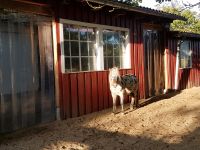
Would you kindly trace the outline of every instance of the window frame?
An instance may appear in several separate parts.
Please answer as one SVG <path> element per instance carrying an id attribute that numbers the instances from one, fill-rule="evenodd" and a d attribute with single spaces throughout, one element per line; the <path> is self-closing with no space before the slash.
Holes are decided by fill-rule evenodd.
<path id="1" fill-rule="evenodd" d="M 179 53 L 179 68 L 182 69 L 191 69 L 193 65 L 192 62 L 192 54 L 191 45 L 191 41 L 189 40 L 180 40 L 182 41 L 178 41 L 180 42 Z M 186 59 L 181 57 L 182 55 L 180 54 L 184 52 L 183 51 L 181 47 L 181 45 L 185 42 L 187 42 L 188 46 L 187 44 L 188 48 L 187 52 L 191 54 L 188 54 L 187 57 L 189 57 L 190 61 L 189 59 L 189 66 L 187 67 L 182 65 L 181 63 L 181 59 Z"/>
<path id="2" fill-rule="evenodd" d="M 126 46 L 125 49 L 125 53 L 122 57 L 126 60 L 123 61 L 123 67 L 119 69 L 130 69 L 131 67 L 131 57 L 130 38 L 130 32 L 128 28 L 124 28 L 120 27 L 103 25 L 89 23 L 76 21 L 65 19 L 60 19 L 59 25 L 60 33 L 61 59 L 61 69 L 62 73 L 74 73 L 73 71 L 67 72 L 65 69 L 65 62 L 64 43 L 64 39 L 63 26 L 64 24 L 75 25 L 82 27 L 93 28 L 95 28 L 96 41 L 95 41 L 96 65 L 97 63 L 95 70 L 81 71 L 76 71 L 75 73 L 80 72 L 89 72 L 100 71 L 104 71 L 108 69 L 104 69 L 104 61 L 103 42 L 103 30 L 107 30 L 116 31 L 125 32 L 127 36 L 127 38 L 125 41 Z M 79 65 L 81 65 L 80 63 Z"/>

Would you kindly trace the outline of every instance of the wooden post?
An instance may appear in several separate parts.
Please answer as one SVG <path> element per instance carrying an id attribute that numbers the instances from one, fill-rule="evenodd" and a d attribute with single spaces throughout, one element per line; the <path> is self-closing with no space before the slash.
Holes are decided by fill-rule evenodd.
<path id="1" fill-rule="evenodd" d="M 176 61 L 175 75 L 175 82 L 174 89 L 177 90 L 178 90 L 178 77 L 179 63 L 180 49 L 180 41 L 178 41 L 177 48 Z"/>
<path id="2" fill-rule="evenodd" d="M 59 91 L 59 79 L 58 75 L 59 77 L 58 66 L 59 66 L 58 63 L 57 45 L 56 27 L 56 23 L 55 20 L 53 20 L 52 25 L 53 40 L 53 44 L 54 60 L 54 68 L 55 84 L 55 95 L 56 111 L 56 118 L 57 120 L 61 120 L 60 113 L 60 101 L 59 96 L 60 98 Z"/>

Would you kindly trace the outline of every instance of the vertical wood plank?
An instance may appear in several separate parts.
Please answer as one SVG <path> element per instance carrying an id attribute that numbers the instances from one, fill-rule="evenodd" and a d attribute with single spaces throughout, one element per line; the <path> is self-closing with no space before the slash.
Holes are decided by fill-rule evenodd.
<path id="1" fill-rule="evenodd" d="M 85 98 L 86 106 L 86 114 L 93 112 L 92 111 L 92 96 L 91 98 L 92 94 L 91 81 L 91 74 L 89 73 L 85 73 L 85 92 L 86 96 L 85 94 L 86 100 Z"/>
<path id="2" fill-rule="evenodd" d="M 78 78 L 77 76 L 78 84 L 78 90 L 79 104 L 78 102 L 79 106 L 79 112 L 80 116 L 85 114 L 86 113 L 86 109 L 85 106 L 86 108 L 85 104 L 86 106 L 85 101 L 85 97 L 86 99 L 85 94 L 85 84 L 84 73 L 78 73 Z"/>
<path id="3" fill-rule="evenodd" d="M 77 117 L 79 115 L 78 108 L 78 87 L 77 78 L 77 74 L 73 73 L 75 74 L 71 74 L 70 76 L 71 80 L 71 103 L 72 113 L 72 117 Z"/>
<path id="4" fill-rule="evenodd" d="M 70 75 L 68 74 L 63 74 L 62 80 L 63 88 L 62 87 L 63 91 L 63 101 L 61 107 L 63 111 L 62 110 L 63 114 L 63 119 L 71 118 L 72 116 L 72 112 L 71 108 L 72 110 L 71 105 L 72 107 L 71 102 L 71 82 Z"/>
<path id="5" fill-rule="evenodd" d="M 103 73 L 103 95 L 104 105 L 104 109 L 107 108 L 108 108 L 109 104 L 109 99 L 108 92 L 111 92 L 109 91 L 108 82 L 108 72 L 106 71 L 104 72 Z"/>
<path id="6" fill-rule="evenodd" d="M 103 73 L 102 72 L 98 72 L 97 77 L 98 75 L 98 102 L 99 110 L 103 110 L 104 106 L 104 102 L 103 89 L 104 88 L 103 83 Z"/>
<path id="7" fill-rule="evenodd" d="M 98 111 L 99 106 L 97 105 L 99 105 L 98 102 L 98 87 L 97 80 L 97 76 L 96 72 L 92 72 L 91 74 L 92 88 L 92 112 L 94 112 Z"/>

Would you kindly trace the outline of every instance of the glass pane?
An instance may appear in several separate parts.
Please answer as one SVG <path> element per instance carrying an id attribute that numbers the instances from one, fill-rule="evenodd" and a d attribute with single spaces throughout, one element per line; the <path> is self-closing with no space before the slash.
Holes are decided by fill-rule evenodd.
<path id="1" fill-rule="evenodd" d="M 88 31 L 88 40 L 91 41 L 95 41 L 96 37 L 95 39 L 95 30 L 93 28 L 89 28 Z"/>
<path id="2" fill-rule="evenodd" d="M 114 60 L 114 66 L 121 68 L 120 61 L 120 57 L 115 57 Z"/>
<path id="3" fill-rule="evenodd" d="M 115 44 L 114 46 L 113 44 L 114 50 L 114 56 L 120 56 L 120 45 L 119 44 Z"/>
<path id="4" fill-rule="evenodd" d="M 104 57 L 104 69 L 108 69 L 108 57 Z"/>
<path id="5" fill-rule="evenodd" d="M 119 34 L 120 33 L 116 32 L 114 34 L 113 40 L 114 38 L 113 43 L 114 44 L 119 44 L 120 43 L 119 38 Z"/>
<path id="6" fill-rule="evenodd" d="M 82 71 L 88 71 L 89 69 L 88 58 L 81 58 L 81 61 Z"/>
<path id="7" fill-rule="evenodd" d="M 108 57 L 108 68 L 112 68 L 114 66 L 113 61 L 113 57 Z"/>
<path id="8" fill-rule="evenodd" d="M 79 60 L 79 58 L 77 57 L 75 58 L 71 58 L 72 62 L 72 72 L 80 71 Z"/>
<path id="9" fill-rule="evenodd" d="M 83 42 L 79 43 L 81 44 L 81 56 L 88 56 L 88 49 L 87 42 Z"/>
<path id="10" fill-rule="evenodd" d="M 69 40 L 69 29 L 67 25 L 64 25 L 63 28 L 64 40 Z"/>
<path id="11" fill-rule="evenodd" d="M 107 33 L 103 33 L 103 40 L 105 43 L 107 39 L 106 34 Z M 104 30 L 104 32 L 105 32 L 105 31 Z"/>
<path id="12" fill-rule="evenodd" d="M 79 56 L 79 43 L 77 42 L 71 42 L 71 55 L 74 56 Z"/>
<path id="13" fill-rule="evenodd" d="M 89 44 L 89 56 L 95 56 L 95 43 L 91 42 Z"/>
<path id="14" fill-rule="evenodd" d="M 111 44 L 107 44 L 107 56 L 113 56 L 113 45 Z"/>
<path id="15" fill-rule="evenodd" d="M 80 40 L 83 41 L 87 41 L 87 28 L 82 28 L 78 31 L 80 31 Z"/>
<path id="16" fill-rule="evenodd" d="M 96 70 L 96 58 L 94 57 L 89 57 L 89 62 L 90 70 Z"/>
<path id="17" fill-rule="evenodd" d="M 78 27 L 74 26 L 71 26 L 70 29 L 70 39 L 73 40 L 78 40 L 78 34 L 79 30 L 78 32 Z"/>
<path id="18" fill-rule="evenodd" d="M 70 65 L 70 58 L 66 57 L 65 57 L 65 70 L 66 72 L 70 72 L 71 71 L 70 68 L 71 68 Z"/>
<path id="19" fill-rule="evenodd" d="M 70 56 L 69 42 L 70 41 L 64 41 L 64 55 L 66 56 Z"/>
<path id="20" fill-rule="evenodd" d="M 112 32 L 107 32 L 107 38 L 106 42 L 109 43 L 114 43 L 114 37 Z"/>
<path id="21" fill-rule="evenodd" d="M 106 44 L 103 45 L 104 56 L 107 56 L 107 51 Z"/>

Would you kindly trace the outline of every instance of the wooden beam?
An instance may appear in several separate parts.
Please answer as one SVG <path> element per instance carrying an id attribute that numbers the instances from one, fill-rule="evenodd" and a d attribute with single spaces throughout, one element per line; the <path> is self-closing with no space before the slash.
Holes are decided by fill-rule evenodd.
<path id="1" fill-rule="evenodd" d="M 29 2 L 21 0 L 17 0 L 11 1 L 0 0 L 0 8 L 15 10 L 16 11 L 25 12 L 37 14 L 48 16 L 52 16 L 53 14 L 53 12 L 50 6 L 51 5 L 46 4 L 42 4 L 38 3 Z"/>

